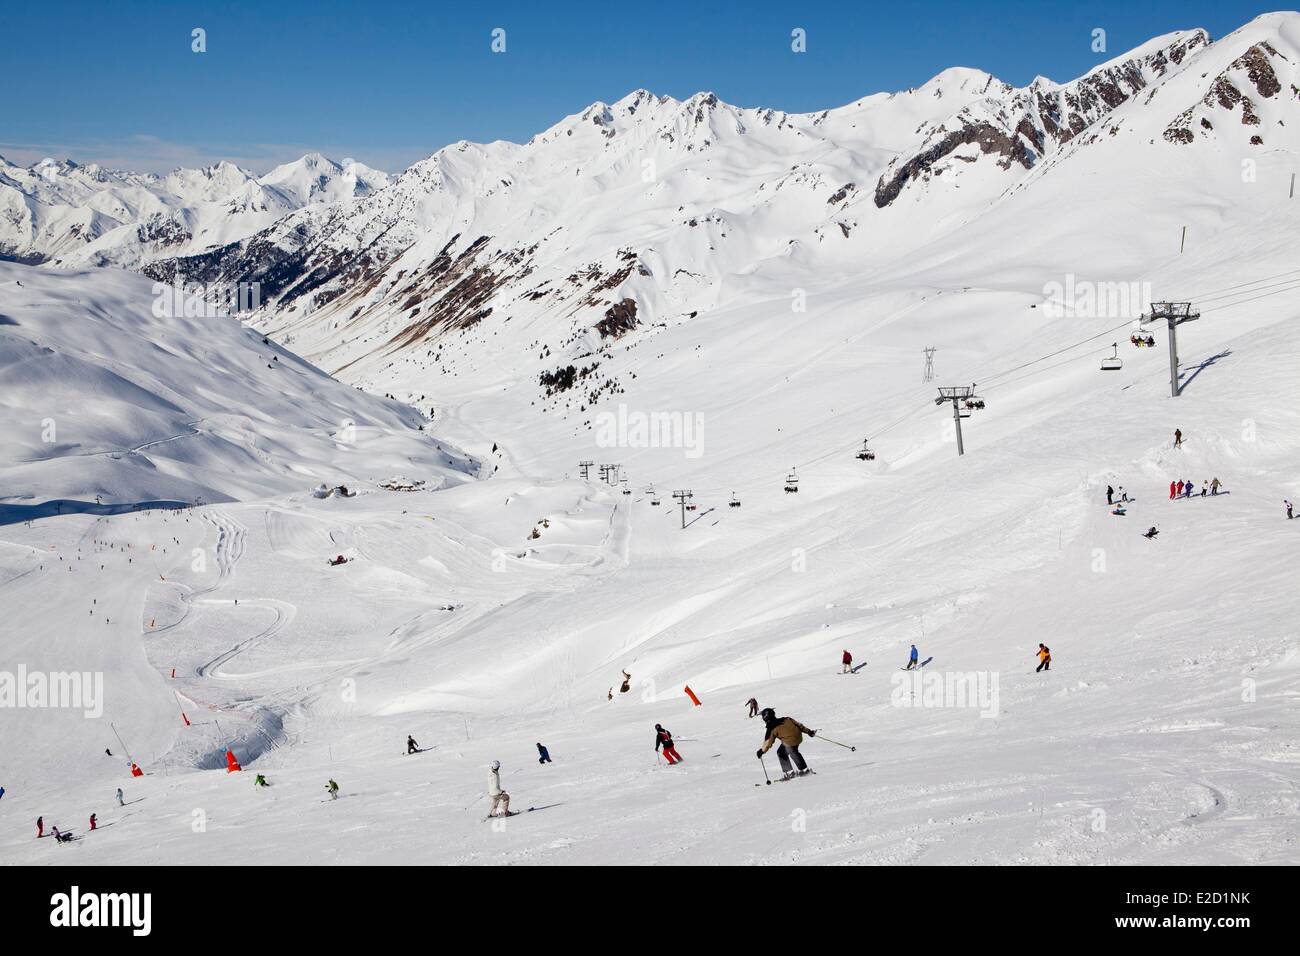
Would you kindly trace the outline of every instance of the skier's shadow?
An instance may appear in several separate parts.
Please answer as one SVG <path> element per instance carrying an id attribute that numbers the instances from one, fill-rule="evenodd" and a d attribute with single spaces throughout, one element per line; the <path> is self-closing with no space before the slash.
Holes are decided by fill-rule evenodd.
<path id="1" fill-rule="evenodd" d="M 124 801 L 120 806 L 128 806 L 136 803 L 143 802 L 146 798 L 139 798 L 129 801 Z"/>

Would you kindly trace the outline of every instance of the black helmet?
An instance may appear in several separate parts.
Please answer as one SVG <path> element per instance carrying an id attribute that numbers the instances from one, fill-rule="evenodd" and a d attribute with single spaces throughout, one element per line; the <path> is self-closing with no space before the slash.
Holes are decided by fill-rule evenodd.
<path id="1" fill-rule="evenodd" d="M 775 719 L 775 710 L 769 707 L 760 711 L 760 715 L 765 721 Z"/>
<path id="2" fill-rule="evenodd" d="M 663 729 L 661 724 L 656 723 L 655 728 L 657 730 L 661 730 Z"/>

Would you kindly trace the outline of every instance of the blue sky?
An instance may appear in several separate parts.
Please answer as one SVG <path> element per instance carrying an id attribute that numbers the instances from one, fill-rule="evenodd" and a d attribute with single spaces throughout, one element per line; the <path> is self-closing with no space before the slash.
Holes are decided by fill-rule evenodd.
<path id="1" fill-rule="evenodd" d="M 229 159 L 260 172 L 312 149 L 395 171 L 455 140 L 524 139 L 596 100 L 614 101 L 638 86 L 680 98 L 706 89 L 735 104 L 807 111 L 841 105 L 865 94 L 914 87 L 948 66 L 976 66 L 1018 86 L 1040 74 L 1066 81 L 1156 35 L 1201 25 L 1217 38 L 1276 6 L 1232 0 L 1136 0 L 1086 3 L 931 0 L 921 3 L 670 2 L 359 2 L 98 0 L 91 2 L 8 3 L 0 13 L 0 67 L 4 90 L 0 118 L 0 153 L 13 162 L 31 162 L 46 155 L 152 171 Z M 792 54 L 789 35 L 796 26 L 807 31 L 807 53 Z M 191 29 L 206 29 L 207 53 L 191 52 Z M 1107 54 L 1091 51 L 1093 28 L 1107 30 Z M 492 29 L 505 29 L 506 53 L 490 50 Z"/>

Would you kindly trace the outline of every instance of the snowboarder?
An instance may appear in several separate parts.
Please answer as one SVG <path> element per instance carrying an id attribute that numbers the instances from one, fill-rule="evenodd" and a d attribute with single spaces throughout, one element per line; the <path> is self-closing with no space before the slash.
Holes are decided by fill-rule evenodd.
<path id="1" fill-rule="evenodd" d="M 1174 435 L 1174 442 L 1173 447 L 1176 449 L 1180 449 L 1182 444 L 1182 434 L 1180 429 L 1176 429 Z"/>
<path id="2" fill-rule="evenodd" d="M 117 788 L 115 796 L 119 806 L 120 807 L 124 806 L 124 795 L 121 787 Z"/>
<path id="3" fill-rule="evenodd" d="M 500 761 L 494 760 L 490 766 L 489 788 L 488 793 L 491 800 L 491 805 L 488 816 L 510 816 L 509 805 L 510 795 L 502 789 L 499 775 Z"/>
<path id="4" fill-rule="evenodd" d="M 92 832 L 96 829 L 97 825 L 97 818 L 96 814 L 92 813 L 89 820 L 89 828 Z"/>
<path id="5" fill-rule="evenodd" d="M 338 784 L 332 779 L 330 779 L 325 788 L 330 795 L 331 800 L 337 799 L 339 788 Z"/>
<path id="6" fill-rule="evenodd" d="M 257 774 L 255 777 L 254 784 L 255 788 L 260 788 L 269 786 L 263 774 Z"/>
<path id="7" fill-rule="evenodd" d="M 106 748 L 104 753 L 108 756 L 112 757 L 113 756 L 110 749 Z"/>
<path id="8" fill-rule="evenodd" d="M 55 825 L 52 829 L 52 834 L 57 843 L 64 843 L 72 841 L 73 837 L 71 832 L 61 832 Z"/>
<path id="9" fill-rule="evenodd" d="M 1040 659 L 1040 663 L 1035 672 L 1050 671 L 1051 656 L 1049 648 L 1041 642 L 1036 653 Z"/>
<path id="10" fill-rule="evenodd" d="M 842 673 L 849 673 L 851 670 L 852 661 L 853 659 L 851 654 L 847 649 L 843 651 L 842 660 Z"/>
<path id="11" fill-rule="evenodd" d="M 624 679 L 620 687 L 620 693 L 626 693 L 630 691 L 630 685 L 631 675 L 624 670 L 623 672 Z"/>
<path id="12" fill-rule="evenodd" d="M 44 833 L 43 821 L 43 817 L 39 816 L 36 822 L 37 833 L 37 837 L 39 838 L 43 837 Z"/>
<path id="13" fill-rule="evenodd" d="M 1181 479 L 1177 481 L 1176 488 L 1175 498 L 1182 496 L 1184 487 L 1184 483 Z"/>
<path id="14" fill-rule="evenodd" d="M 1121 501 L 1126 503 L 1130 500 L 1124 487 L 1125 486 L 1119 486 L 1119 492 Z"/>
<path id="15" fill-rule="evenodd" d="M 1221 483 L 1217 477 L 1211 481 L 1210 488 L 1211 495 L 1214 496 L 1218 494 L 1218 491 L 1221 486 Z"/>
<path id="16" fill-rule="evenodd" d="M 748 717 L 752 718 L 756 716 L 758 712 L 758 703 L 755 697 L 751 697 L 746 704 L 749 710 Z"/>
<path id="17" fill-rule="evenodd" d="M 906 668 L 908 670 L 914 669 L 918 663 L 919 656 L 917 648 L 915 644 L 911 645 L 909 662 Z"/>
<path id="18" fill-rule="evenodd" d="M 1176 483 L 1171 480 L 1169 499 L 1172 500 L 1176 497 Z"/>
<path id="19" fill-rule="evenodd" d="M 1157 536 L 1159 532 L 1155 526 L 1151 526 L 1143 535 L 1144 538 L 1152 539 Z"/>
<path id="20" fill-rule="evenodd" d="M 547 748 L 539 742 L 535 744 L 539 753 L 539 764 L 544 764 L 552 762 Z"/>
<path id="21" fill-rule="evenodd" d="M 1190 497 L 1192 493 L 1193 489 L 1193 482 L 1189 479 L 1184 482 L 1184 497 Z"/>
<path id="22" fill-rule="evenodd" d="M 1288 520 L 1293 519 L 1293 507 L 1292 503 L 1288 500 L 1284 500 L 1284 503 L 1286 512 L 1286 516 Z"/>
<path id="23" fill-rule="evenodd" d="M 655 724 L 656 738 L 655 748 L 657 752 L 662 747 L 663 755 L 670 766 L 683 760 L 676 750 L 671 733 L 660 724 Z"/>
<path id="24" fill-rule="evenodd" d="M 1200 493 L 1200 497 L 1206 497 L 1208 494 L 1208 480 L 1203 480 L 1203 481 Z"/>
<path id="25" fill-rule="evenodd" d="M 407 755 L 420 752 L 418 745 L 412 736 L 408 735 L 407 746 L 408 746 Z"/>
<path id="26" fill-rule="evenodd" d="M 1114 504 L 1113 498 L 1114 498 L 1115 491 L 1112 486 L 1108 485 L 1106 492 L 1107 498 L 1107 503 L 1109 507 Z"/>
<path id="27" fill-rule="evenodd" d="M 779 740 L 777 755 L 784 779 L 788 780 L 797 775 L 806 775 L 810 771 L 798 748 L 803 740 L 803 736 L 816 737 L 816 731 L 805 726 L 796 720 L 788 717 L 778 718 L 772 708 L 762 710 L 766 731 L 763 746 L 756 752 L 759 759 Z"/>

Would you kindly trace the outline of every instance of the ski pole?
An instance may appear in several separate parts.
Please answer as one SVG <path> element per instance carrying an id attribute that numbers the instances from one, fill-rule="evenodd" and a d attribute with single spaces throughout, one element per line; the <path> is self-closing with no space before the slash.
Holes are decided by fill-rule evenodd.
<path id="1" fill-rule="evenodd" d="M 820 735 L 816 735 L 814 739 L 819 739 L 845 748 L 855 752 L 857 747 L 838 742 L 829 738 L 824 737 Z"/>
<path id="2" fill-rule="evenodd" d="M 766 783 L 766 784 L 770 786 L 771 780 L 767 773 L 766 769 L 765 764 L 761 755 L 760 756 L 760 765 L 763 771 Z"/>

